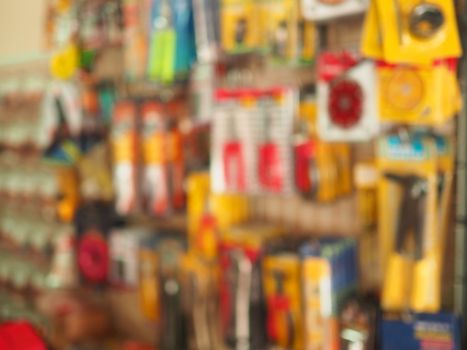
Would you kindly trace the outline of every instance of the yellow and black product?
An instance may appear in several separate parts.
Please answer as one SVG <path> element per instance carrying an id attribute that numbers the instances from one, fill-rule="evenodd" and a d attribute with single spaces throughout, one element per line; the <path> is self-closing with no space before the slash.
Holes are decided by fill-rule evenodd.
<path id="1" fill-rule="evenodd" d="M 260 27 L 258 12 L 258 2 L 255 0 L 221 0 L 221 40 L 222 48 L 228 53 L 243 53 L 255 50 L 259 47 L 260 33 Z"/>
<path id="2" fill-rule="evenodd" d="M 263 42 L 261 43 L 271 55 L 273 59 L 280 61 L 286 61 L 295 60 L 298 55 L 298 39 L 299 5 L 296 0 L 260 0 L 261 26 L 261 33 L 260 37 Z M 304 26 L 303 31 L 303 37 L 306 34 Z"/>
<path id="3" fill-rule="evenodd" d="M 403 123 L 413 125 L 439 125 L 453 117 L 461 109 L 461 103 L 458 83 L 456 77 L 456 62 L 452 60 L 444 60 L 429 66 L 393 65 L 382 63 L 378 64 L 378 68 L 380 117 L 383 122 Z"/>
<path id="4" fill-rule="evenodd" d="M 431 253 L 439 248 L 438 235 L 438 173 L 437 150 L 433 139 L 422 135 L 410 134 L 389 135 L 379 140 L 378 159 L 379 178 L 378 193 L 380 252 L 384 274 L 382 300 L 383 310 L 398 311 L 410 308 L 418 312 L 437 312 L 440 307 L 440 263 L 431 258 Z"/>
<path id="5" fill-rule="evenodd" d="M 333 143 L 333 151 L 336 163 L 337 169 L 337 184 L 339 188 L 339 195 L 343 196 L 348 195 L 352 192 L 353 188 L 352 167 L 352 158 L 351 149 L 349 145 L 344 143 Z"/>
<path id="6" fill-rule="evenodd" d="M 153 237 L 142 240 L 139 251 L 139 293 L 140 305 L 143 315 L 148 319 L 152 321 L 159 321 L 160 310 L 159 291 L 159 282 L 158 278 L 159 270 L 159 261 L 156 248 L 157 246 L 157 239 Z"/>
<path id="7" fill-rule="evenodd" d="M 389 62 L 394 63 L 429 64 L 438 59 L 460 57 L 462 52 L 456 19 L 454 3 L 450 0 L 433 0 L 429 1 L 417 0 L 396 0 L 392 1 L 376 0 L 379 24 L 382 31 L 384 59 Z"/>
<path id="8" fill-rule="evenodd" d="M 331 201 L 337 198 L 339 194 L 338 177 L 338 172 L 337 165 L 333 156 L 332 148 L 332 144 L 326 143 L 321 141 L 317 143 L 316 152 L 316 165 L 320 175 L 317 176 L 318 182 L 318 188 L 316 196 L 316 199 L 321 202 L 326 202 Z"/>
<path id="9" fill-rule="evenodd" d="M 299 350 L 304 348 L 302 304 L 301 290 L 300 259 L 298 253 L 298 249 L 300 245 L 300 240 L 284 236 L 269 241 L 266 247 L 266 254 L 263 260 L 263 289 L 264 295 L 267 305 L 267 322 L 266 322 L 268 338 L 270 345 L 278 346 L 285 349 L 292 349 Z"/>
<path id="10" fill-rule="evenodd" d="M 58 217 L 65 222 L 71 222 L 75 216 L 75 213 L 78 207 L 80 198 L 79 191 L 79 180 L 75 168 L 64 166 L 58 166 L 56 169 L 56 174 L 58 186 L 57 211 Z"/>
<path id="11" fill-rule="evenodd" d="M 264 330 L 266 306 L 264 303 L 261 278 L 262 274 L 261 260 L 263 255 L 263 248 L 265 240 L 280 233 L 279 227 L 260 223 L 247 223 L 226 229 L 222 236 L 219 249 L 220 257 L 220 311 L 222 330 L 222 334 L 225 344 L 238 348 L 246 344 L 253 349 L 262 349 L 266 344 L 266 334 Z"/>
<path id="12" fill-rule="evenodd" d="M 355 165 L 354 172 L 354 182 L 357 190 L 358 210 L 362 228 L 367 232 L 371 232 L 376 228 L 377 220 L 377 197 L 378 175 L 376 165 L 372 162 L 360 162 Z"/>

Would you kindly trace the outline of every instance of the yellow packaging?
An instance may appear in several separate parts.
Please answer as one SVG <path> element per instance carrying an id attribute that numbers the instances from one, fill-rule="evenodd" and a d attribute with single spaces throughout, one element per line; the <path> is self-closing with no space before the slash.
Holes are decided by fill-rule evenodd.
<path id="1" fill-rule="evenodd" d="M 224 230 L 228 228 L 232 225 L 240 223 L 244 221 L 248 218 L 249 210 L 248 199 L 246 196 L 233 194 L 212 194 L 211 197 L 212 208 L 212 212 L 218 223 L 219 230 Z"/>
<path id="2" fill-rule="evenodd" d="M 398 311 L 404 310 L 410 307 L 418 312 L 436 308 L 436 302 L 439 298 L 436 283 L 432 277 L 438 273 L 439 265 L 427 263 L 426 256 L 435 246 L 435 238 L 437 234 L 437 171 L 436 148 L 433 140 L 421 136 L 409 135 L 406 140 L 396 134 L 382 139 L 379 143 L 379 156 L 378 160 L 379 176 L 378 196 L 380 251 L 381 263 L 384 274 L 382 301 L 383 310 Z M 407 235 L 411 233 L 409 247 L 415 252 L 415 256 L 411 256 L 396 248 L 396 239 L 400 215 L 408 214 L 409 209 L 403 207 L 403 194 L 402 186 L 394 180 L 395 176 L 401 177 L 416 176 L 419 180 L 409 187 L 405 198 L 412 199 L 415 193 L 424 193 L 423 208 L 419 209 L 423 214 L 422 230 L 418 246 L 416 233 L 411 226 L 409 232 L 403 232 L 402 243 L 406 247 L 401 247 L 402 251 L 407 249 Z"/>
<path id="3" fill-rule="evenodd" d="M 378 210 L 377 209 L 377 198 L 378 174 L 376 166 L 373 162 L 362 162 L 356 164 L 354 170 L 354 180 L 357 191 L 358 207 L 359 216 L 361 221 L 361 225 L 365 231 L 370 231 L 376 227 Z"/>
<path id="4" fill-rule="evenodd" d="M 443 123 L 454 116 L 460 106 L 457 82 L 453 71 L 444 64 L 438 64 L 431 66 L 395 66 L 382 64 L 378 68 L 380 116 L 382 121 L 415 125 L 438 125 Z"/>
<path id="5" fill-rule="evenodd" d="M 344 143 L 333 143 L 333 151 L 335 159 L 337 166 L 337 179 L 338 195 L 342 196 L 347 195 L 351 193 L 353 188 L 352 168 L 352 164 L 351 149 L 349 145 Z"/>
<path id="6" fill-rule="evenodd" d="M 291 60 L 297 58 L 298 54 L 298 23 L 299 15 L 298 2 L 295 0 L 262 0 L 260 8 L 261 18 L 261 33 L 260 40 L 262 40 L 261 45 L 269 51 L 274 59 L 281 60 Z"/>
<path id="7" fill-rule="evenodd" d="M 291 254 L 267 255 L 263 261 L 263 287 L 268 309 L 268 332 L 270 336 L 273 331 L 275 338 L 275 345 L 285 349 L 302 350 L 304 346 L 303 339 L 303 322 L 301 296 L 301 288 L 300 261 L 297 255 Z"/>
<path id="8" fill-rule="evenodd" d="M 305 327 L 304 339 L 306 350 L 338 350 L 338 340 L 339 338 L 337 330 L 334 326 L 335 320 L 332 316 L 332 310 L 325 305 L 327 301 L 322 300 L 322 296 L 327 294 L 323 291 L 329 287 L 329 295 L 331 292 L 331 269 L 329 260 L 315 257 L 311 258 L 305 258 L 302 263 L 303 289 L 303 309 L 306 310 L 304 319 Z"/>
<path id="9" fill-rule="evenodd" d="M 210 188 L 210 177 L 208 172 L 201 172 L 199 173 L 195 173 L 190 175 L 187 180 L 187 191 L 188 197 L 187 202 L 188 224 L 188 230 L 190 237 L 190 244 L 192 241 L 192 237 L 199 228 L 201 218 L 209 209 L 209 200 L 211 191 Z"/>
<path id="10" fill-rule="evenodd" d="M 160 313 L 159 296 L 159 284 L 158 280 L 159 268 L 158 258 L 155 250 L 150 249 L 146 247 L 141 247 L 139 254 L 140 284 L 139 289 L 140 305 L 143 315 L 148 319 L 152 321 L 158 321 Z"/>
<path id="11" fill-rule="evenodd" d="M 314 60 L 316 55 L 317 41 L 317 30 L 315 24 L 310 21 L 306 21 L 300 14 L 300 20 L 298 28 L 298 40 L 299 50 L 298 54 L 299 58 L 302 63 L 310 63 Z"/>
<path id="12" fill-rule="evenodd" d="M 392 63 L 430 64 L 437 59 L 449 57 L 460 57 L 462 53 L 459 35 L 457 27 L 455 10 L 453 0 L 432 0 L 428 2 L 417 0 L 396 0 L 392 1 L 382 0 L 376 0 L 378 15 L 382 32 L 384 53 L 385 60 Z"/>
<path id="13" fill-rule="evenodd" d="M 221 0 L 221 41 L 223 49 L 229 53 L 241 53 L 250 51 L 258 48 L 260 39 L 259 26 L 258 6 L 256 0 Z"/>
<path id="14" fill-rule="evenodd" d="M 370 3 L 369 8 L 366 15 L 364 24 L 363 29 L 361 45 L 361 51 L 364 57 L 368 57 L 374 59 L 384 59 L 383 48 L 383 39 L 381 31 L 377 8 L 376 0 L 372 0 Z"/>
<path id="15" fill-rule="evenodd" d="M 335 160 L 333 156 L 332 149 L 332 145 L 322 142 L 317 142 L 316 159 L 316 163 L 320 174 L 318 191 L 317 196 L 317 200 L 322 202 L 331 201 L 335 199 L 338 195 L 339 191 L 339 186 L 337 185 L 338 179 L 337 168 Z"/>
<path id="16" fill-rule="evenodd" d="M 61 220 L 65 222 L 70 222 L 74 219 L 76 211 L 78 207 L 80 198 L 79 191 L 80 190 L 78 176 L 74 168 L 68 167 L 60 167 L 58 170 L 58 178 L 60 193 L 60 197 L 59 201 L 57 205 L 57 209 L 58 215 Z"/>

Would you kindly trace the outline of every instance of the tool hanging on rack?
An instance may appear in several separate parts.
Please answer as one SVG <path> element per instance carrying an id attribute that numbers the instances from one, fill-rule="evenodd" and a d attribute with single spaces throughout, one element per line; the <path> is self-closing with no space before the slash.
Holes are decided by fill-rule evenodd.
<path id="1" fill-rule="evenodd" d="M 318 132 L 321 138 L 330 141 L 367 141 L 379 132 L 379 124 L 377 118 L 376 89 L 376 75 L 374 63 L 367 61 L 362 61 L 347 53 L 337 55 L 330 53 L 324 53 L 319 57 L 318 70 L 319 78 L 317 91 L 318 95 Z"/>
<path id="2" fill-rule="evenodd" d="M 379 144 L 378 165 L 380 176 L 378 191 L 379 229 L 382 264 L 385 275 L 383 284 L 382 303 L 383 310 L 398 311 L 410 308 L 418 312 L 436 312 L 440 310 L 441 266 L 441 243 L 440 238 L 443 234 L 438 228 L 440 218 L 439 214 L 438 159 L 436 144 L 433 139 L 425 134 L 404 133 L 400 131 L 400 135 L 393 134 L 381 139 Z"/>

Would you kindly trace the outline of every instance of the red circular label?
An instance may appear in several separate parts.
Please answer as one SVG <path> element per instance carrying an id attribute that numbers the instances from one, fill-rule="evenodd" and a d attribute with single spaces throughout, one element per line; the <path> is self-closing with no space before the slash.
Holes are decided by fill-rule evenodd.
<path id="1" fill-rule="evenodd" d="M 353 81 L 345 79 L 346 80 L 340 80 L 331 84 L 328 107 L 331 120 L 334 124 L 342 128 L 349 128 L 355 126 L 360 121 L 362 113 L 363 103 L 363 92 L 359 84 Z"/>

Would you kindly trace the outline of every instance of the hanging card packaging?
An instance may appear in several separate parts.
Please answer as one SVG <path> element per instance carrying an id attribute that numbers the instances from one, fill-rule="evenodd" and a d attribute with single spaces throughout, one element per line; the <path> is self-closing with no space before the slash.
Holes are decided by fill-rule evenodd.
<path id="1" fill-rule="evenodd" d="M 137 135 L 136 106 L 130 102 L 120 102 L 115 106 L 112 124 L 112 145 L 114 176 L 114 184 L 116 191 L 116 208 L 118 213 L 122 215 L 127 215 L 135 211 L 137 207 Z"/>
<path id="2" fill-rule="evenodd" d="M 124 55 L 125 75 L 128 79 L 133 80 L 142 79 L 145 75 L 148 56 L 148 44 L 149 42 L 147 34 L 150 24 L 150 19 L 148 15 L 151 13 L 151 0 L 125 0 L 123 5 L 124 19 Z"/>
<path id="3" fill-rule="evenodd" d="M 363 141 L 368 140 L 378 132 L 379 128 L 377 119 L 376 88 L 376 78 L 374 62 L 368 61 L 360 61 L 348 54 L 335 55 L 331 53 L 321 55 L 319 63 L 318 102 L 318 129 L 320 137 L 329 141 Z"/>
<path id="4" fill-rule="evenodd" d="M 262 247 L 264 240 L 278 233 L 278 228 L 268 225 L 250 223 L 236 226 L 225 231 L 221 238 L 220 246 L 220 312 L 223 338 L 226 345 L 237 347 L 241 344 L 250 344 L 249 348 L 259 349 L 264 348 L 266 341 L 266 333 L 257 326 L 265 323 L 265 307 L 262 297 L 261 269 Z"/>
<path id="5" fill-rule="evenodd" d="M 452 0 L 433 0 L 429 2 L 418 0 L 396 0 L 392 1 L 382 0 L 376 0 L 377 10 L 383 38 L 384 57 L 387 62 L 395 63 L 430 64 L 437 59 L 456 57 L 460 57 L 462 52 L 456 19 L 454 4 Z"/>
<path id="6" fill-rule="evenodd" d="M 300 276 L 300 260 L 298 254 L 298 245 L 294 248 L 292 243 L 288 237 L 289 243 L 283 248 L 277 245 L 276 241 L 268 242 L 266 257 L 263 260 L 263 283 L 264 295 L 267 305 L 267 320 L 266 324 L 269 344 L 287 349 L 293 349 L 298 350 L 303 349 L 303 326 L 302 307 Z"/>
<path id="7" fill-rule="evenodd" d="M 176 34 L 174 71 L 177 78 L 182 79 L 186 78 L 189 73 L 191 67 L 196 58 L 196 53 L 195 34 L 193 13 L 192 2 L 188 0 L 171 0 L 174 16 L 173 18 Z"/>
<path id="8" fill-rule="evenodd" d="M 117 287 L 135 288 L 138 284 L 139 279 L 138 268 L 138 255 L 140 242 L 146 234 L 144 231 L 134 229 L 117 230 L 113 230 L 110 235 L 109 244 L 110 262 L 109 279 L 110 283 Z"/>
<path id="9" fill-rule="evenodd" d="M 168 161 L 167 165 L 170 195 L 171 199 L 171 204 L 174 209 L 182 209 L 185 203 L 184 185 L 185 175 L 185 170 L 183 136 L 176 122 L 172 120 L 172 124 L 169 129 L 167 136 L 167 151 Z"/>
<path id="10" fill-rule="evenodd" d="M 310 64 L 315 60 L 316 50 L 318 46 L 318 40 L 317 29 L 315 23 L 306 20 L 303 16 L 302 12 L 300 10 L 299 14 L 298 33 L 297 32 L 298 42 L 298 57 L 299 63 L 304 64 Z"/>
<path id="11" fill-rule="evenodd" d="M 212 63 L 218 57 L 219 33 L 218 19 L 219 13 L 219 1 L 215 0 L 193 0 L 193 4 L 195 27 L 197 52 L 198 60 L 202 63 Z"/>
<path id="12" fill-rule="evenodd" d="M 155 237 L 148 237 L 140 241 L 140 247 L 138 252 L 139 286 L 139 293 L 140 307 L 143 314 L 148 320 L 155 321 L 159 321 L 160 313 L 159 282 L 158 278 L 159 270 L 159 258 L 156 249 L 158 243 Z"/>
<path id="13" fill-rule="evenodd" d="M 263 41 L 260 45 L 263 45 L 271 55 L 274 60 L 282 62 L 296 59 L 298 54 L 298 22 L 299 14 L 297 1 L 293 0 L 272 0 L 270 1 L 262 1 L 260 6 L 261 18 L 261 37 Z"/>
<path id="14" fill-rule="evenodd" d="M 324 21 L 333 19 L 344 16 L 352 15 L 364 12 L 368 4 L 368 0 L 302 0 L 302 10 L 306 19 L 314 21 Z"/>
<path id="15" fill-rule="evenodd" d="M 415 125 L 439 125 L 453 117 L 459 110 L 461 106 L 458 83 L 455 74 L 456 63 L 447 60 L 435 62 L 432 66 L 393 65 L 382 63 L 378 64 L 379 95 L 380 115 L 382 121 Z"/>
<path id="16" fill-rule="evenodd" d="M 257 48 L 260 41 L 259 25 L 258 18 L 258 6 L 256 0 L 221 0 L 221 41 L 223 50 L 231 54 L 248 52 Z"/>
<path id="17" fill-rule="evenodd" d="M 213 189 L 215 192 L 236 191 L 244 191 L 246 187 L 246 165 L 244 148 L 240 141 L 240 137 L 238 132 L 236 118 L 238 117 L 239 107 L 235 105 L 235 101 L 229 101 L 221 97 L 219 101 L 223 101 L 216 109 L 214 116 L 214 123 L 212 139 L 212 152 L 213 162 L 211 166 Z"/>
<path id="18" fill-rule="evenodd" d="M 167 122 L 166 118 L 163 114 L 162 106 L 154 102 L 148 102 L 142 107 L 143 135 L 142 140 L 143 162 L 143 167 L 142 171 L 143 181 L 142 186 L 146 204 L 146 208 L 152 215 L 163 215 L 167 213 L 170 208 L 170 203 L 169 184 L 167 164 Z"/>
<path id="19" fill-rule="evenodd" d="M 151 13 L 151 26 L 148 63 L 148 77 L 153 80 L 167 84 L 173 81 L 175 73 L 175 62 L 177 37 L 176 30 L 174 26 L 174 21 L 175 17 L 173 3 L 168 0 L 163 0 L 159 1 L 154 1 Z"/>
<path id="20" fill-rule="evenodd" d="M 305 349 L 339 349 L 339 333 L 337 319 L 340 311 L 346 299 L 356 290 L 358 283 L 357 243 L 351 239 L 328 238 L 305 243 L 300 249 L 301 257 L 303 287 L 302 288 L 305 315 Z M 346 270 L 342 268 L 345 264 Z"/>
<path id="21" fill-rule="evenodd" d="M 438 249 L 438 222 L 437 157 L 436 145 L 431 138 L 410 134 L 406 137 L 392 135 L 380 140 L 379 147 L 378 166 L 380 173 L 378 191 L 379 229 L 382 265 L 384 272 L 382 302 L 383 310 L 400 311 L 409 308 L 421 312 L 438 312 L 441 303 L 440 263 L 430 258 L 432 251 Z"/>

